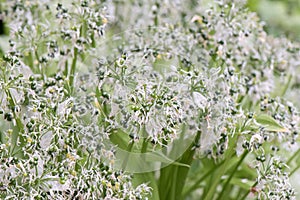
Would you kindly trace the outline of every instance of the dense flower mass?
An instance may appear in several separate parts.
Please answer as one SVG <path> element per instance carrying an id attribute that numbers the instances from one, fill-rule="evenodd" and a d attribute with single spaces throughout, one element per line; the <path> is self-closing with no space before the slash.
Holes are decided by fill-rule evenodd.
<path id="1" fill-rule="evenodd" d="M 47 0 L 39 1 L 14 0 L 3 3 L 2 17 L 11 29 L 8 47 L 0 62 L 0 99 L 1 105 L 0 136 L 0 198 L 7 199 L 160 199 L 182 198 L 193 198 L 194 191 L 204 199 L 239 199 L 255 196 L 259 199 L 295 199 L 295 191 L 289 182 L 289 167 L 294 167 L 297 153 L 288 160 L 283 155 L 298 152 L 299 113 L 293 98 L 299 91 L 299 78 L 296 74 L 299 63 L 299 45 L 283 39 L 269 37 L 255 13 L 248 12 L 242 1 L 216 1 L 207 6 L 203 1 L 117 1 L 83 0 L 63 1 L 57 4 Z M 188 176 L 187 169 L 194 173 L 196 167 L 203 173 L 211 173 L 216 181 L 206 179 L 207 175 L 203 175 L 199 182 Z M 164 168 L 150 175 L 148 167 L 143 177 L 138 170 L 148 163 L 157 163 Z M 140 153 L 144 163 L 134 163 L 129 157 L 134 157 L 132 153 Z M 194 181 L 196 185 L 183 187 L 185 182 Z M 138 164 L 139 168 L 129 169 L 132 164 Z M 129 154 L 117 154 L 125 150 Z M 232 191 L 226 194 L 231 186 Z"/>

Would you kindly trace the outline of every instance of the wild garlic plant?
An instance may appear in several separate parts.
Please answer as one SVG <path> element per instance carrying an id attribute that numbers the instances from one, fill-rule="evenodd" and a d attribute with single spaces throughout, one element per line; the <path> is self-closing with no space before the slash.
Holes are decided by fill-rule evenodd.
<path id="1" fill-rule="evenodd" d="M 4 199 L 216 199 L 295 199 L 296 191 L 289 182 L 289 177 L 299 169 L 299 148 L 298 144 L 299 120 L 298 103 L 295 99 L 299 86 L 297 75 L 299 60 L 299 45 L 287 40 L 268 36 L 255 13 L 248 12 L 242 1 L 211 1 L 209 5 L 202 1 L 154 1 L 132 1 L 76 0 L 59 2 L 14 0 L 1 3 L 2 17 L 10 30 L 9 47 L 1 60 L 1 122 L 1 137 L 0 196 Z"/>

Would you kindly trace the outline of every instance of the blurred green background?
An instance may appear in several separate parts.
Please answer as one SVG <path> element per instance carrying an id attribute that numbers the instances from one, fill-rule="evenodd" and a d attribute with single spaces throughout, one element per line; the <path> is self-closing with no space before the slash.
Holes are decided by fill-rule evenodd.
<path id="1" fill-rule="evenodd" d="M 266 24 L 265 30 L 269 33 L 273 35 L 278 37 L 283 36 L 287 37 L 292 40 L 300 41 L 300 0 L 248 0 L 247 5 L 251 11 L 257 12 L 260 17 Z"/>

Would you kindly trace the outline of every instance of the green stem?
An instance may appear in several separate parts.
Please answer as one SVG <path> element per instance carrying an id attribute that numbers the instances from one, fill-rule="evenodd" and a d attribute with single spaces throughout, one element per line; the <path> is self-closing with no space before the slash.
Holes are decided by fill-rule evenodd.
<path id="1" fill-rule="evenodd" d="M 225 157 L 226 159 L 220 170 L 219 170 L 214 178 L 213 182 L 209 187 L 207 194 L 204 196 L 204 200 L 212 200 L 216 192 L 216 189 L 218 185 L 220 182 L 221 178 L 225 173 L 228 168 L 228 167 L 232 161 L 231 157 L 232 158 L 234 156 L 235 152 L 236 140 L 237 142 L 238 135 L 236 132 L 233 137 L 229 142 L 229 146 L 227 152 L 225 152 Z"/>
<path id="2" fill-rule="evenodd" d="M 214 194 L 215 195 L 217 186 L 220 182 L 221 178 L 225 173 L 227 168 L 230 163 L 231 159 L 229 158 L 226 159 L 226 160 L 219 171 L 217 173 L 212 184 L 212 185 L 209 186 L 209 189 L 207 193 L 204 198 L 204 200 L 209 200 L 213 199 Z"/>
<path id="3" fill-rule="evenodd" d="M 182 195 L 182 191 L 184 187 L 188 173 L 190 168 L 179 166 L 175 166 L 178 168 L 177 179 L 175 180 L 178 180 L 176 184 L 176 196 L 180 197 L 181 199 Z M 180 163 L 191 165 L 196 150 L 194 147 L 194 145 L 198 143 L 200 139 L 201 135 L 201 133 L 202 132 L 198 131 L 196 136 L 194 140 L 194 143 L 190 145 L 187 151 L 183 154 L 181 160 L 180 158 Z"/>
<path id="4" fill-rule="evenodd" d="M 189 168 L 180 166 L 176 166 L 171 164 L 171 165 L 161 169 L 160 173 L 159 184 L 159 189 L 160 199 L 163 200 L 171 199 L 173 198 L 178 199 L 182 198 L 182 190 L 184 186 L 188 172 Z M 190 165 L 193 160 L 194 152 L 195 154 L 195 149 L 193 148 L 195 143 L 198 143 L 200 136 L 201 132 L 197 132 L 193 142 L 182 155 L 181 158 L 177 160 L 180 163 Z M 173 149 L 171 150 L 175 150 L 177 149 Z"/>
<path id="5" fill-rule="evenodd" d="M 228 185 L 229 185 L 230 182 L 233 177 L 233 176 L 237 170 L 240 165 L 241 165 L 243 161 L 246 157 L 249 151 L 245 150 L 245 151 L 241 157 L 239 161 L 236 165 L 232 172 L 231 173 L 224 186 L 223 187 L 223 188 L 217 200 L 221 200 L 223 195 L 226 190 Z"/>
<path id="6" fill-rule="evenodd" d="M 141 153 L 146 153 L 148 144 L 148 141 L 145 137 L 143 140 L 141 151 Z"/>
<path id="7" fill-rule="evenodd" d="M 91 37 L 92 43 L 91 44 L 92 48 L 95 48 L 96 46 L 95 38 L 94 35 L 93 31 Z"/>
<path id="8" fill-rule="evenodd" d="M 221 163 L 207 172 L 198 180 L 187 190 L 183 193 L 183 197 L 187 196 L 189 194 L 199 187 L 200 183 L 205 180 L 208 176 L 212 174 L 212 172 L 213 172 L 218 168 L 225 162 L 223 160 Z"/>
<path id="9" fill-rule="evenodd" d="M 66 78 L 68 74 L 68 60 L 66 60 L 63 73 L 63 74 Z"/>
<path id="10" fill-rule="evenodd" d="M 2 131 L 0 131 L 0 144 L 3 144 L 4 142 L 4 135 Z"/>
<path id="11" fill-rule="evenodd" d="M 251 190 L 249 189 L 240 200 L 242 200 L 246 199 Z M 251 188 L 255 187 L 258 183 L 257 181 L 256 181 Z"/>
<path id="12" fill-rule="evenodd" d="M 290 157 L 286 164 L 288 165 L 292 164 L 291 163 L 295 158 L 299 153 L 300 155 L 300 149 L 298 149 L 297 152 L 294 153 L 293 156 Z"/>
<path id="13" fill-rule="evenodd" d="M 21 120 L 18 116 L 14 109 L 13 111 L 14 118 L 16 121 L 17 135 L 15 141 L 13 142 L 14 144 L 14 146 L 11 153 L 13 153 L 14 150 L 17 145 L 18 139 L 20 139 L 20 143 L 21 143 L 20 147 L 23 147 L 25 144 L 25 140 L 21 135 L 24 131 L 24 126 Z M 10 106 L 14 107 L 12 108 L 16 107 L 16 104 L 12 95 L 9 89 L 6 89 L 5 92 L 8 97 Z"/>
<path id="14" fill-rule="evenodd" d="M 300 165 L 296 166 L 290 173 L 289 176 L 291 177 L 300 167 Z"/>
<path id="15" fill-rule="evenodd" d="M 145 153 L 147 151 L 148 141 L 147 137 L 147 133 L 145 125 L 144 124 L 141 130 L 142 131 L 141 136 L 143 137 L 143 141 L 141 151 L 141 153 Z"/>
<path id="16" fill-rule="evenodd" d="M 288 81 L 284 87 L 284 88 L 282 92 L 281 97 L 283 97 L 286 93 L 288 89 L 292 79 L 292 75 L 290 74 L 288 78 Z"/>
<path id="17" fill-rule="evenodd" d="M 145 154 L 147 150 L 148 142 L 149 141 L 145 138 L 143 138 L 142 146 L 141 151 L 141 159 L 142 163 L 140 163 L 141 167 L 145 168 L 144 167 L 146 164 L 146 159 Z"/>
<path id="18" fill-rule="evenodd" d="M 74 80 L 76 69 L 77 60 L 78 56 L 78 48 L 74 47 L 74 53 L 73 57 L 74 56 L 72 61 L 70 73 L 69 82 L 70 92 L 69 90 L 70 95 L 73 93 L 74 89 Z M 78 35 L 82 36 L 83 30 L 83 26 L 81 26 L 80 29 L 80 34 Z"/>
<path id="19" fill-rule="evenodd" d="M 70 88 L 70 92 L 69 90 L 70 96 L 73 92 L 74 88 L 74 80 L 76 68 L 77 59 L 78 55 L 78 50 L 75 46 L 74 49 L 74 56 L 71 67 L 70 74 L 69 82 Z"/>
<path id="20" fill-rule="evenodd" d="M 242 95 L 244 96 L 239 96 L 237 102 L 237 104 L 240 104 L 244 99 L 246 95 Z"/>
<path id="21" fill-rule="evenodd" d="M 241 188 L 238 188 L 238 191 L 235 197 L 235 199 L 237 199 L 241 196 L 242 190 Z"/>
<path id="22" fill-rule="evenodd" d="M 176 189 L 177 183 L 176 185 L 177 181 L 178 167 L 179 166 L 174 166 L 173 174 L 173 178 L 172 182 L 170 199 L 177 199 L 180 197 L 176 195 L 177 193 Z"/>
<path id="23" fill-rule="evenodd" d="M 38 60 L 38 65 L 36 69 L 38 70 L 35 70 L 39 72 L 39 74 L 43 75 L 41 69 L 39 67 L 39 56 L 37 50 L 37 46 L 34 52 L 37 62 Z M 31 67 L 34 68 L 34 66 Z"/>

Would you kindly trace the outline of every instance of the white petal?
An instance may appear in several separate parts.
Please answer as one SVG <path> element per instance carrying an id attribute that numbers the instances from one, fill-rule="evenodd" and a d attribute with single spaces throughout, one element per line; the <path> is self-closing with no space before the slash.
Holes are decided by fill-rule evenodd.
<path id="1" fill-rule="evenodd" d="M 207 104 L 207 100 L 203 95 L 198 92 L 193 92 L 192 94 L 194 103 L 195 103 L 197 107 L 204 109 Z"/>
<path id="2" fill-rule="evenodd" d="M 48 131 L 48 132 L 44 134 L 41 138 L 40 143 L 41 148 L 45 149 L 49 147 L 51 143 L 53 133 L 52 135 L 52 131 Z"/>

